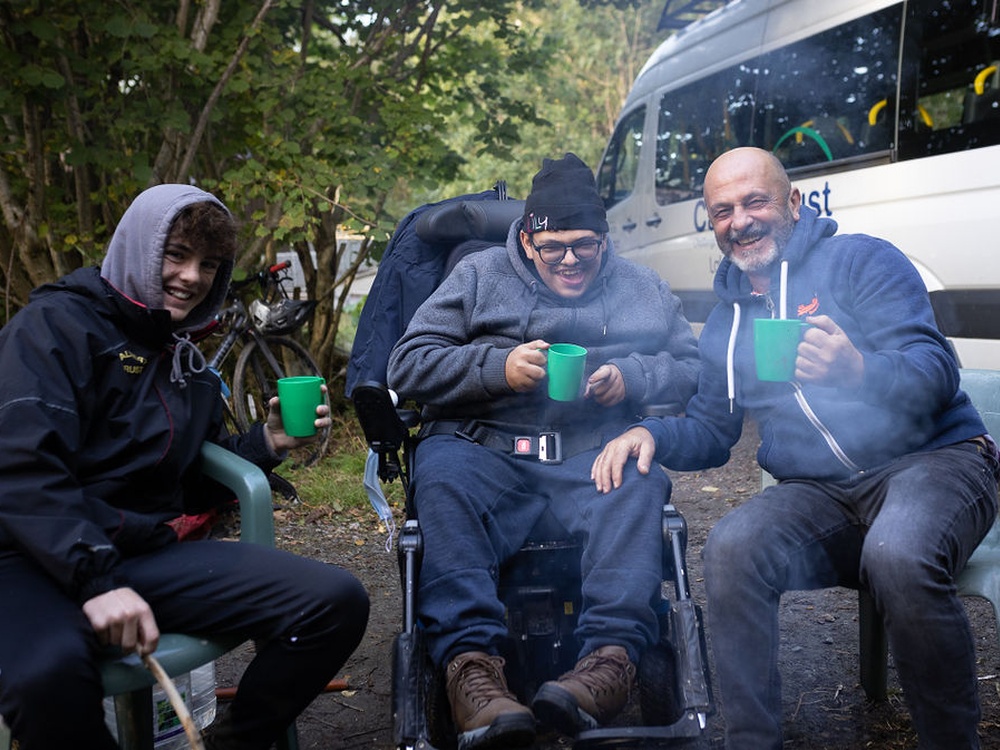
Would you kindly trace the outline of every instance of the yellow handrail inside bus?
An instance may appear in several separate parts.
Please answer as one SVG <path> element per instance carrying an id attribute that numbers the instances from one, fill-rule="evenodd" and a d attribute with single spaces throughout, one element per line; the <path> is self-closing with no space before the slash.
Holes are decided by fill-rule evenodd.
<path id="1" fill-rule="evenodd" d="M 989 65 L 978 73 L 974 81 L 974 87 L 976 95 L 983 95 L 985 91 L 985 87 L 986 79 L 991 75 L 997 72 L 998 68 L 997 65 Z"/>
<path id="2" fill-rule="evenodd" d="M 854 140 L 848 129 L 838 120 L 831 118 L 841 132 L 848 144 L 854 145 Z M 815 120 L 811 119 L 802 123 L 801 127 L 808 130 L 815 131 Z M 796 143 L 800 145 L 804 142 L 804 137 L 805 130 L 796 131 L 795 138 Z"/>
<path id="3" fill-rule="evenodd" d="M 868 115 L 868 122 L 870 126 L 875 126 L 877 122 L 878 114 L 887 106 L 888 100 L 886 99 L 882 99 L 870 108 Z"/>
<path id="4" fill-rule="evenodd" d="M 876 125 L 878 116 L 882 109 L 886 107 L 888 102 L 887 99 L 882 99 L 870 108 L 868 115 L 868 123 L 872 126 Z M 918 111 L 924 124 L 929 127 L 933 127 L 933 120 L 924 106 L 918 104 Z"/>
<path id="5" fill-rule="evenodd" d="M 831 151 L 825 140 L 819 132 L 807 126 L 797 126 L 786 131 L 778 140 L 772 149 L 772 153 L 776 152 L 777 150 L 786 139 L 794 135 L 798 141 L 804 133 L 816 141 L 829 161 L 833 161 L 833 156 Z"/>

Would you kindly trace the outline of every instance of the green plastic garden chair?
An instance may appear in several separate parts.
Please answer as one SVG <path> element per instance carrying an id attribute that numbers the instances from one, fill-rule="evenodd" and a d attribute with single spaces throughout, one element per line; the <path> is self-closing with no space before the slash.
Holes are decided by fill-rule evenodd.
<path id="1" fill-rule="evenodd" d="M 232 490 L 240 503 L 240 542 L 274 547 L 274 533 L 271 492 L 267 477 L 257 466 L 215 444 L 205 443 L 202 449 L 204 475 Z M 110 655 L 100 664 L 105 695 L 114 697 L 119 743 L 122 750 L 153 750 L 153 711 L 152 688 L 156 680 L 136 655 Z M 245 639 L 207 638 L 175 633 L 161 634 L 158 647 L 154 655 L 169 676 L 175 677 L 215 660 L 243 643 Z M 294 722 L 279 743 L 280 750 L 297 750 L 298 744 Z M 9 750 L 11 744 L 9 730 L 0 723 L 0 750 Z"/>

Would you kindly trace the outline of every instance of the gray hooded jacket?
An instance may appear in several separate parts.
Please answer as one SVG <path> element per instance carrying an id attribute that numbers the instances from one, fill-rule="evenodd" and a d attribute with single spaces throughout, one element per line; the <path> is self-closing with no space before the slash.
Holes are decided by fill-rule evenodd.
<path id="1" fill-rule="evenodd" d="M 582 297 L 571 299 L 554 294 L 540 279 L 518 244 L 521 222 L 512 223 L 505 247 L 492 247 L 464 258 L 417 311 L 389 359 L 389 386 L 424 406 L 424 420 L 474 418 L 496 422 L 547 427 L 625 425 L 647 405 L 668 403 L 683 407 L 696 389 L 700 367 L 695 337 L 670 286 L 652 271 L 616 256 L 609 240 L 600 274 Z M 608 409 L 591 400 L 564 403 L 548 400 L 545 384 L 530 393 L 515 393 L 508 384 L 504 372 L 507 357 L 516 346 L 538 339 L 579 344 L 588 349 L 586 375 L 608 362 L 617 366 L 625 377 L 626 401 Z"/>

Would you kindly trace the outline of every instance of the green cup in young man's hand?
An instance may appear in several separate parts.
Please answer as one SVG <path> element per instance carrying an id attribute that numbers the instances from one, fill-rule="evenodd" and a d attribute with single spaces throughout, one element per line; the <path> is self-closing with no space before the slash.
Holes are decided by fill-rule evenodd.
<path id="1" fill-rule="evenodd" d="M 559 343 L 550 345 L 547 351 L 548 394 L 551 399 L 559 401 L 574 401 L 580 396 L 585 368 L 587 351 L 584 347 L 572 344 Z"/>
<path id="2" fill-rule="evenodd" d="M 308 437 L 316 434 L 315 421 L 317 417 L 316 409 L 323 401 L 322 386 L 326 380 L 319 376 L 297 376 L 278 379 L 277 384 L 281 415 L 285 433 L 292 437 Z"/>

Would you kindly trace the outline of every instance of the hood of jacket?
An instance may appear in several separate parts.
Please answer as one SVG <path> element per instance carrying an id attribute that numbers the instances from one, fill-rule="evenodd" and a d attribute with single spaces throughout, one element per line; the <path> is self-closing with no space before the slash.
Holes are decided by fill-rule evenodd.
<path id="1" fill-rule="evenodd" d="M 164 309 L 162 270 L 165 244 L 172 224 L 178 213 L 188 205 L 201 202 L 211 202 L 228 211 L 222 202 L 209 193 L 190 185 L 176 184 L 162 184 L 148 189 L 139 194 L 124 213 L 110 241 L 101 268 L 101 275 L 116 289 L 133 301 L 150 309 Z M 233 268 L 233 262 L 227 259 L 220 266 L 209 294 L 181 323 L 174 331 L 180 334 L 197 331 L 209 324 L 223 305 Z"/>

